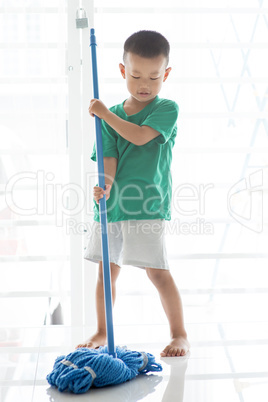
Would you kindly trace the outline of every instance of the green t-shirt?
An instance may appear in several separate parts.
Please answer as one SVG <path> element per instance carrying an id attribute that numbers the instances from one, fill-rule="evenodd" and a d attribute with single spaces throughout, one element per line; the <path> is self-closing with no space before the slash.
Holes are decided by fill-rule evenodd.
<path id="1" fill-rule="evenodd" d="M 160 135 L 142 146 L 135 145 L 122 137 L 102 119 L 103 157 L 114 157 L 118 159 L 117 171 L 107 204 L 107 212 L 108 222 L 113 222 L 125 220 L 162 219 L 171 220 L 172 179 L 170 169 L 172 158 L 172 150 L 177 132 L 178 105 L 173 101 L 157 97 L 138 113 L 128 116 L 123 109 L 124 102 L 109 109 L 121 118 L 140 126 L 147 125 L 158 131 Z M 94 209 L 94 220 L 99 222 L 99 207 L 95 202 Z M 91 159 L 96 162 L 95 144 Z"/>

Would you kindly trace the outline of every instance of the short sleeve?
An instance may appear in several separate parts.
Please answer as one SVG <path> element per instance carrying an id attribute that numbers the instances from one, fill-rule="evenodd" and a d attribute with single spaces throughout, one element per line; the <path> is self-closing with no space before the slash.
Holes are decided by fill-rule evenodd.
<path id="1" fill-rule="evenodd" d="M 119 156 L 117 146 L 117 135 L 115 131 L 103 120 L 101 120 L 102 132 L 103 153 L 104 158 L 105 157 L 114 157 L 118 159 Z M 91 159 L 96 162 L 96 147 L 94 142 L 94 145 L 93 150 L 91 155 Z"/>
<path id="2" fill-rule="evenodd" d="M 145 125 L 150 127 L 158 131 L 161 135 L 157 139 L 159 143 L 164 144 L 169 140 L 173 133 L 176 126 L 179 111 L 179 107 L 175 102 L 167 100 L 163 100 L 165 101 L 159 103 L 152 112 L 146 118 L 142 123 L 141 126 Z"/>

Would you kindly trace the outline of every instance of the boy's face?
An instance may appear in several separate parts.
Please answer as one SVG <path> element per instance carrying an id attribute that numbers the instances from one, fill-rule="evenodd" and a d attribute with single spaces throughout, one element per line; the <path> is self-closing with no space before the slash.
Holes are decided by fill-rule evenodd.
<path id="1" fill-rule="evenodd" d="M 132 53 L 128 51 L 125 61 L 125 67 L 121 62 L 119 66 L 122 76 L 126 81 L 128 90 L 134 99 L 143 103 L 150 103 L 160 91 L 163 83 L 167 78 L 172 68 L 166 68 L 166 59 L 164 55 L 160 55 L 154 58 L 145 58 Z"/>

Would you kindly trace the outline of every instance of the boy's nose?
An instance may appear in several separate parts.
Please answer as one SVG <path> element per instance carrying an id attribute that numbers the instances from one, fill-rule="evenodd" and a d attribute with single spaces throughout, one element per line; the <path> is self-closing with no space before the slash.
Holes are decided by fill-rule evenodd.
<path id="1" fill-rule="evenodd" d="M 139 92 L 143 92 L 141 93 L 145 92 L 148 92 L 149 91 L 149 87 L 147 86 L 143 86 L 139 88 Z"/>
<path id="2" fill-rule="evenodd" d="M 147 87 L 149 84 L 149 80 L 145 78 L 141 78 L 139 82 L 141 87 L 144 87 L 142 86 Z"/>
<path id="3" fill-rule="evenodd" d="M 140 82 L 140 89 L 142 90 L 149 89 L 149 83 L 147 82 Z"/>

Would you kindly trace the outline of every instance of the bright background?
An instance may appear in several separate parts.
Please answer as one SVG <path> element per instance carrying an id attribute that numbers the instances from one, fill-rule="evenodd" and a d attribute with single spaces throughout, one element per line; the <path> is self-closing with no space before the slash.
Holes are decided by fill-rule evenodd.
<path id="1" fill-rule="evenodd" d="M 124 81 L 120 78 L 118 65 L 122 60 L 122 44 L 130 34 L 140 29 L 154 29 L 165 35 L 171 43 L 170 65 L 172 72 L 160 95 L 175 100 L 179 105 L 178 134 L 172 165 L 174 187 L 173 218 L 167 237 L 171 270 L 182 294 L 186 323 L 210 321 L 244 322 L 251 310 L 251 319 L 258 321 L 266 320 L 265 306 L 268 300 L 267 271 L 267 231 L 268 59 L 267 55 L 268 21 L 266 0 L 204 1 L 184 0 L 148 1 L 135 0 L 135 6 L 125 1 L 95 0 L 79 2 L 87 10 L 90 26 L 94 25 L 97 34 L 100 89 L 101 99 L 109 106 L 121 102 L 128 96 Z M 77 30 L 73 16 L 79 1 L 47 0 L 2 0 L 0 8 L 0 225 L 0 290 L 1 332 L 0 341 L 4 342 L 16 337 L 16 328 L 41 326 L 45 324 L 94 325 L 94 294 L 97 267 L 82 259 L 92 215 L 91 189 L 96 179 L 90 156 L 94 135 L 93 121 L 87 114 L 88 102 L 92 96 L 88 29 Z M 118 282 L 118 299 L 114 316 L 116 325 L 162 324 L 166 322 L 157 294 L 142 270 L 124 266 Z"/>

